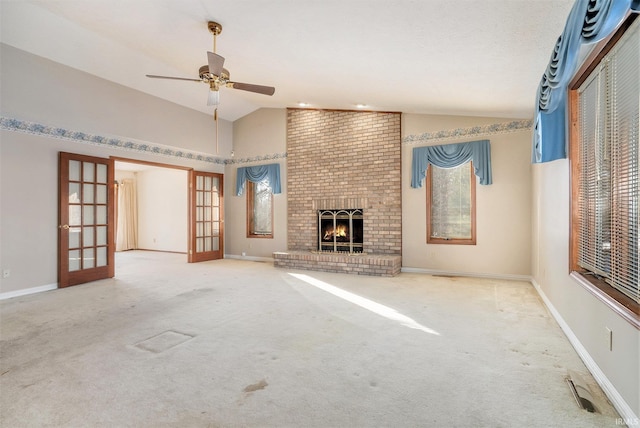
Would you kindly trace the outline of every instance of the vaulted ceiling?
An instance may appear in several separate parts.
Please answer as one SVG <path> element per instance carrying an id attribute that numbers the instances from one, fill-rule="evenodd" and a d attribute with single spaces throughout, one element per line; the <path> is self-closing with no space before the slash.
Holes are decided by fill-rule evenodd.
<path id="1" fill-rule="evenodd" d="M 313 108 L 355 109 L 357 104 L 366 104 L 366 109 L 412 113 L 532 118 L 537 87 L 574 0 L 148 0 L 1 0 L 1 42 L 140 91 L 210 114 L 213 108 L 207 106 L 208 86 L 197 82 L 149 79 L 146 74 L 198 78 L 198 69 L 207 62 L 206 51 L 213 51 L 213 38 L 207 27 L 207 21 L 218 21 L 224 29 L 217 39 L 217 53 L 225 58 L 225 65 L 234 81 L 275 86 L 275 95 L 268 96 L 227 88 L 221 90 L 219 117 L 233 121 L 261 107 L 295 107 L 303 101 Z"/>

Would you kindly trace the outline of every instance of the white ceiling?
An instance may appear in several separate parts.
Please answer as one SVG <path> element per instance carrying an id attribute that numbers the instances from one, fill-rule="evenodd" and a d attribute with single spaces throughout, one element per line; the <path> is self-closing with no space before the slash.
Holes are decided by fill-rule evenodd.
<path id="1" fill-rule="evenodd" d="M 217 53 L 225 58 L 232 80 L 277 87 L 272 97 L 226 88 L 221 90 L 220 117 L 233 121 L 261 107 L 284 108 L 307 102 L 312 108 L 353 109 L 361 102 L 371 110 L 417 113 L 532 118 L 536 89 L 574 0 L 168 0 L 0 0 L 1 27 L 0 40 L 4 43 L 103 78 L 203 112 L 211 113 L 212 107 L 206 107 L 208 87 L 202 83 L 145 78 L 145 74 L 153 74 L 197 78 L 198 68 L 206 63 L 206 51 L 213 51 L 213 39 L 207 28 L 207 20 L 222 23 L 223 30 L 217 41 Z"/>

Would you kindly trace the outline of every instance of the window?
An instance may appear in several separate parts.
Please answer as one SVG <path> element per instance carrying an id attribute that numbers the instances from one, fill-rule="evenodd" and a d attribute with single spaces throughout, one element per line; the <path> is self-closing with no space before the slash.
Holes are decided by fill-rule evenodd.
<path id="1" fill-rule="evenodd" d="M 572 211 L 571 268 L 616 301 L 637 314 L 640 301 L 639 249 L 640 239 L 640 152 L 639 148 L 640 74 L 640 19 L 632 25 L 626 25 L 624 35 L 619 31 L 577 79 L 570 93 L 571 125 L 570 157 L 572 165 Z"/>
<path id="2" fill-rule="evenodd" d="M 427 169 L 426 185 L 427 193 L 427 243 L 434 244 L 460 244 L 475 245 L 476 241 L 475 226 L 475 186 L 476 182 L 471 161 L 457 167 L 451 168 L 439 168 L 432 165 Z"/>
<path id="3" fill-rule="evenodd" d="M 273 203 L 272 190 L 267 179 L 258 182 L 254 182 L 247 180 L 247 237 L 262 238 L 273 238 Z"/>

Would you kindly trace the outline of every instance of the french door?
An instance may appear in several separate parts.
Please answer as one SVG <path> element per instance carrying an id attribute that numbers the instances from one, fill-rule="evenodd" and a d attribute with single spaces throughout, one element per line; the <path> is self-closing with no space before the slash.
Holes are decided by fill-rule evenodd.
<path id="1" fill-rule="evenodd" d="M 60 288 L 114 276 L 114 194 L 114 165 L 113 160 L 61 152 L 59 156 L 59 221 L 58 280 Z"/>
<path id="2" fill-rule="evenodd" d="M 190 263 L 223 258 L 224 251 L 223 247 L 224 239 L 223 198 L 223 174 L 194 171 L 190 171 L 189 184 L 190 193 L 189 202 L 189 247 L 188 262 Z"/>

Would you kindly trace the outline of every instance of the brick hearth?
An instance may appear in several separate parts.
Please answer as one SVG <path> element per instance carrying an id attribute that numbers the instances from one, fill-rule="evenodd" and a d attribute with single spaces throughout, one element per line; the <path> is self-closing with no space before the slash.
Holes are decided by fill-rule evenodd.
<path id="1" fill-rule="evenodd" d="M 355 254 L 354 255 L 335 253 L 314 253 L 307 251 L 294 251 L 290 252 L 274 252 L 274 266 L 284 268 L 355 274 L 363 275 L 384 276 L 394 276 L 400 273 L 401 267 L 401 255 L 393 255 Z"/>

